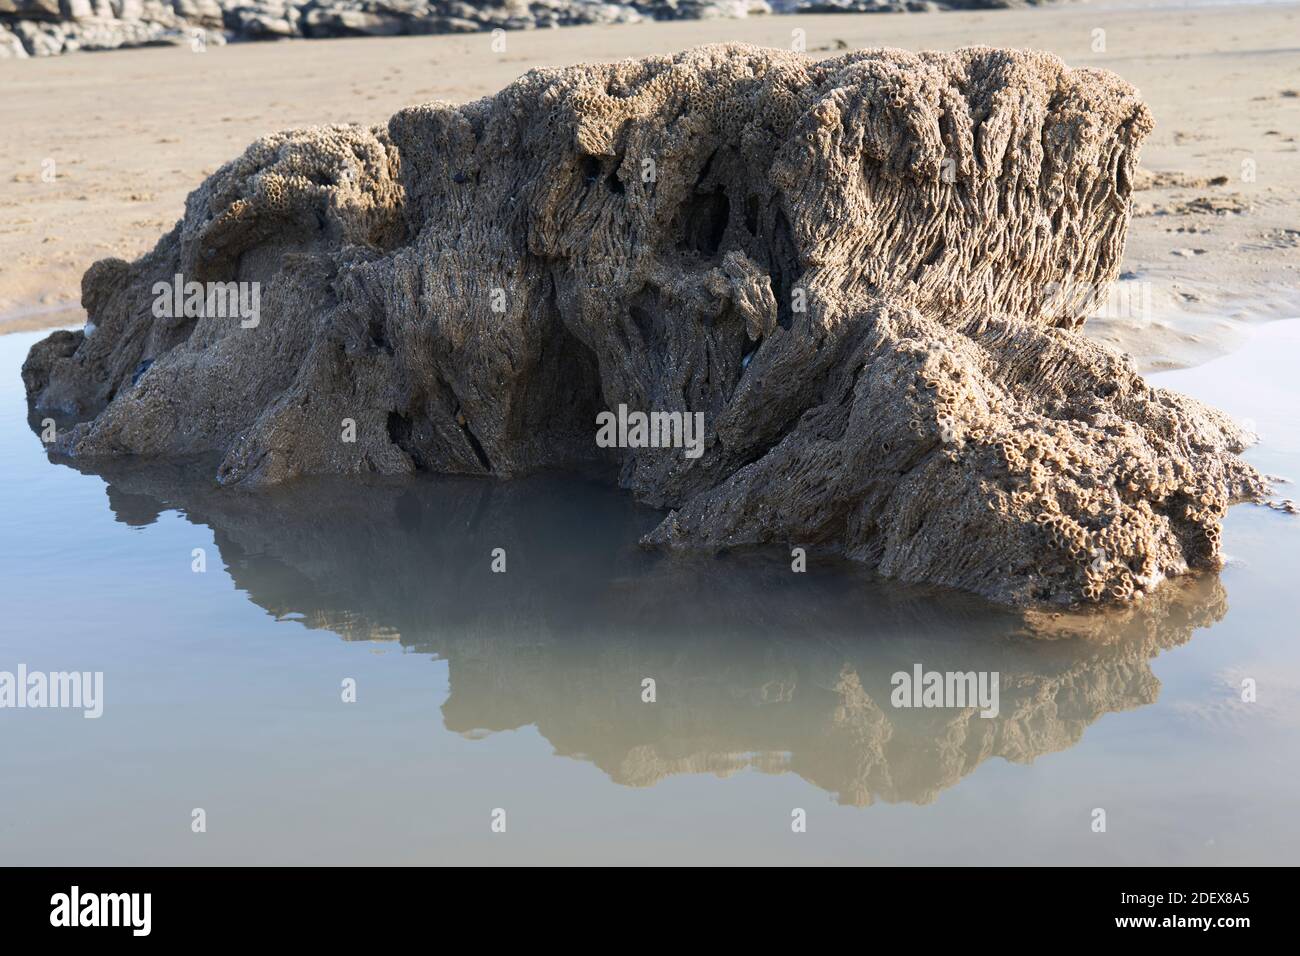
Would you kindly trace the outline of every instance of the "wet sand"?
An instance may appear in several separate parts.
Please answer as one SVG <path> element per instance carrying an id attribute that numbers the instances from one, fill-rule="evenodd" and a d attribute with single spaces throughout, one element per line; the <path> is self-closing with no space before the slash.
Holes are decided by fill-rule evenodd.
<path id="1" fill-rule="evenodd" d="M 1125 269 L 1134 294 L 1109 305 L 1089 326 L 1092 335 L 1132 353 L 1144 370 L 1195 365 L 1236 347 L 1249 320 L 1300 316 L 1300 164 L 1295 136 L 1300 116 L 1300 6 L 1279 5 L 1175 10 L 1074 7 L 941 15 L 772 17 L 738 21 L 680 22 L 510 33 L 505 53 L 492 53 L 489 34 L 231 45 L 199 54 L 184 48 L 141 49 L 0 64 L 4 98 L 0 166 L 0 332 L 79 323 L 79 276 L 98 257 L 137 257 L 180 217 L 187 192 L 258 136 L 286 127 L 329 122 L 380 123 L 401 106 L 436 99 L 463 101 L 492 93 L 533 67 L 662 53 L 710 42 L 740 41 L 787 48 L 799 28 L 815 56 L 874 46 L 946 49 L 979 44 L 1050 49 L 1074 66 L 1111 69 L 1140 88 L 1159 124 L 1143 154 L 1151 176 L 1137 195 Z"/>

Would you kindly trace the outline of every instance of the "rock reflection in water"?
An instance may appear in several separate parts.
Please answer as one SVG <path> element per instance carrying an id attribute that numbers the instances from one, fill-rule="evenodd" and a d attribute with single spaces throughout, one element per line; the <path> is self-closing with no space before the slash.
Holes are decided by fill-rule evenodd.
<path id="1" fill-rule="evenodd" d="M 593 762 L 619 784 L 645 786 L 680 773 L 794 772 L 847 804 L 931 801 L 991 756 L 1019 762 L 1071 747 L 1100 715 L 1153 703 L 1160 689 L 1148 662 L 1223 616 L 1227 600 L 1217 577 L 1205 576 L 1168 585 L 1129 609 L 1086 615 L 1023 614 L 987 605 L 976 598 L 875 582 L 854 567 L 811 560 L 808 573 L 794 574 L 785 556 L 728 555 L 705 561 L 642 552 L 635 541 L 660 518 L 603 483 L 576 478 L 539 478 L 505 484 L 479 480 L 307 481 L 256 495 L 215 488 L 195 469 L 117 464 L 104 472 L 110 505 L 119 521 L 144 526 L 169 508 L 212 530 L 228 573 L 249 598 L 275 616 L 300 615 L 305 626 L 330 630 L 347 640 L 388 640 L 448 660 L 450 692 L 442 711 L 448 730 L 474 735 L 534 724 L 561 755 Z M 891 676 L 916 664 L 938 671 L 998 671 L 1001 712 L 982 719 L 975 709 L 897 709 L 890 705 Z M 657 703 L 642 703 L 641 681 L 656 679 Z M 494 548 L 506 549 L 507 573 L 489 569 Z"/>

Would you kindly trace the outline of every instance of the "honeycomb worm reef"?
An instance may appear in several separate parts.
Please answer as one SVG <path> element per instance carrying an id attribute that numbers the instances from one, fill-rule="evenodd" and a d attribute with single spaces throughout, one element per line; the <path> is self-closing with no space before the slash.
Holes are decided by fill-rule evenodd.
<path id="1" fill-rule="evenodd" d="M 464 473 L 504 479 L 605 458 L 637 499 L 668 511 L 645 543 L 683 551 L 794 544 L 862 561 L 890 578 L 965 589 L 1013 605 L 1127 602 L 1171 576 L 1219 564 L 1221 519 L 1230 503 L 1262 495 L 1263 479 L 1237 456 L 1250 439 L 1226 415 L 1141 380 L 1128 359 L 1081 336 L 1082 316 L 1118 273 L 1140 143 L 1153 124 L 1136 91 L 1108 72 L 1069 69 L 1051 54 L 974 48 L 947 54 L 870 50 L 819 61 L 803 55 L 730 44 L 621 63 L 532 71 L 495 96 L 463 106 L 436 103 L 400 110 L 385 127 L 325 126 L 266 136 L 189 196 L 183 220 L 138 262 L 98 261 L 83 278 L 86 331 L 56 333 L 34 347 L 22 372 L 35 411 L 77 422 L 60 429 L 53 451 L 71 458 L 216 456 L 221 484 L 260 487 L 309 474 Z M 704 414 L 703 453 L 688 458 L 679 447 L 597 448 L 596 415 L 618 408 Z M 157 307 L 160 289 L 180 276 L 185 283 L 258 285 L 257 321 Z"/>

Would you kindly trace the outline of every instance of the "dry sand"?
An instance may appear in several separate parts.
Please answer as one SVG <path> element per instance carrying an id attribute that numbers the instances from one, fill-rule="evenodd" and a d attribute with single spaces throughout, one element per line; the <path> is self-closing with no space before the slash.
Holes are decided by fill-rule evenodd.
<path id="1" fill-rule="evenodd" d="M 680 22 L 509 33 L 505 53 L 492 53 L 489 35 L 239 44 L 195 54 L 184 48 L 143 49 L 0 63 L 0 332 L 77 323 L 80 274 L 95 258 L 140 255 L 181 216 L 185 194 L 254 138 L 281 128 L 329 122 L 379 123 L 401 106 L 436 99 L 461 101 L 493 93 L 529 68 L 668 52 L 708 42 L 737 41 L 789 48 L 794 29 L 805 30 L 808 51 L 823 55 L 866 46 L 948 50 L 972 44 L 1048 49 L 1074 65 L 1111 69 L 1141 89 L 1159 124 L 1143 153 L 1153 184 L 1138 194 L 1126 261 L 1133 286 L 1090 326 L 1091 334 L 1133 353 L 1144 370 L 1195 364 L 1232 348 L 1253 319 L 1300 316 L 1300 166 L 1296 138 L 1300 125 L 1300 7 L 1279 5 L 1166 10 L 1093 6 L 928 15 L 770 17 L 739 21 Z"/>

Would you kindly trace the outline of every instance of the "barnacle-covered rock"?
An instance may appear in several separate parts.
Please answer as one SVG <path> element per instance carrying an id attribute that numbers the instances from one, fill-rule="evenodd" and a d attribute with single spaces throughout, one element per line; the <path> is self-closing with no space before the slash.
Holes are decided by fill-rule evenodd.
<path id="1" fill-rule="evenodd" d="M 35 408 L 84 420 L 61 431 L 55 450 L 72 457 L 218 455 L 221 482 L 252 487 L 308 474 L 445 472 L 510 477 L 604 458 L 640 501 L 672 510 L 646 543 L 686 550 L 794 544 L 853 557 L 899 579 L 954 586 L 1017 605 L 1127 602 L 1170 576 L 1219 562 L 1219 524 L 1228 503 L 1261 494 L 1263 480 L 1236 456 L 1248 440 L 1225 416 L 1143 382 L 1126 360 L 1077 334 L 1090 303 L 1118 274 L 1138 149 L 1152 122 L 1134 90 L 1109 73 L 1070 69 L 1052 55 L 976 48 L 948 54 L 868 50 L 828 60 L 731 44 L 621 63 L 532 71 L 494 97 L 462 106 L 435 103 L 399 111 L 384 130 L 337 127 L 283 133 L 258 142 L 189 197 L 184 220 L 138 263 L 96 263 L 83 282 L 89 333 L 36 346 L 23 373 Z M 616 408 L 704 417 L 703 447 L 596 447 L 596 414 Z M 156 309 L 160 288 L 178 281 L 258 287 L 257 319 Z"/>

